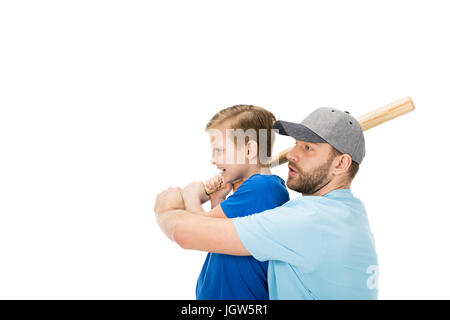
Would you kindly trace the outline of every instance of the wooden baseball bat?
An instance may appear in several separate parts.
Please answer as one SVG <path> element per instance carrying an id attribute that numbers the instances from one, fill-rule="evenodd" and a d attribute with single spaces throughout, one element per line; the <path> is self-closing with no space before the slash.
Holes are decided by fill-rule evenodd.
<path id="1" fill-rule="evenodd" d="M 376 126 L 405 114 L 414 110 L 415 108 L 412 99 L 409 97 L 404 97 L 389 104 L 374 110 L 359 117 L 357 119 L 364 132 Z M 272 159 L 270 167 L 275 167 L 282 164 L 288 162 L 286 155 L 293 148 L 288 148 L 277 155 Z"/>
<path id="2" fill-rule="evenodd" d="M 365 114 L 357 118 L 357 119 L 361 126 L 363 131 L 366 131 L 376 126 L 405 114 L 414 110 L 415 108 L 412 99 L 409 97 L 405 97 Z M 273 157 L 270 166 L 275 167 L 282 164 L 288 162 L 286 155 L 293 147 L 291 147 L 281 152 L 277 155 Z M 215 191 L 206 190 L 207 194 L 210 194 Z"/>

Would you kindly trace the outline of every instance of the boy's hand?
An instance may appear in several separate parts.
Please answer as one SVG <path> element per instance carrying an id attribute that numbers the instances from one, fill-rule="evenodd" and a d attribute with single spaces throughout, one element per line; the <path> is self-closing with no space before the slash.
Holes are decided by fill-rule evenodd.
<path id="1" fill-rule="evenodd" d="M 154 210 L 156 214 L 171 210 L 181 209 L 185 209 L 185 207 L 182 195 L 182 188 L 170 188 L 165 191 L 161 192 L 157 197 L 155 203 Z"/>
<path id="2" fill-rule="evenodd" d="M 200 205 L 204 203 L 210 199 L 208 195 L 206 193 L 204 184 L 201 182 L 193 182 L 189 184 L 182 190 L 182 194 L 184 199 L 186 203 L 198 205 L 199 202 L 201 204 Z"/>
<path id="3" fill-rule="evenodd" d="M 214 192 L 209 194 L 210 199 L 211 203 L 211 208 L 213 208 L 219 204 L 226 199 L 227 194 L 232 190 L 232 185 L 231 183 L 223 184 L 223 178 L 221 175 L 217 175 L 212 178 L 209 179 L 205 184 L 207 189 Z"/>

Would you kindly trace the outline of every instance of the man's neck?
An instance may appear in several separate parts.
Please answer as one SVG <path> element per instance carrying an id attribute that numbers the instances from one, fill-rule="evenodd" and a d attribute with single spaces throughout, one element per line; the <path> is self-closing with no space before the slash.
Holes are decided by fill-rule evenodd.
<path id="1" fill-rule="evenodd" d="M 310 196 L 308 195 L 315 196 L 322 196 L 334 190 L 343 189 L 350 189 L 351 185 L 351 182 L 347 181 L 330 181 L 330 182 L 312 194 L 303 194 L 303 196 Z"/>

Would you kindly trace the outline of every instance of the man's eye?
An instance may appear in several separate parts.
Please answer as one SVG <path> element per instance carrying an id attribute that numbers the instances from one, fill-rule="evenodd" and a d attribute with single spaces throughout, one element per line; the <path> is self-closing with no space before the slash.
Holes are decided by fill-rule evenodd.
<path id="1" fill-rule="evenodd" d="M 312 150 L 311 149 L 311 147 L 309 146 L 305 146 L 305 149 L 308 151 Z"/>

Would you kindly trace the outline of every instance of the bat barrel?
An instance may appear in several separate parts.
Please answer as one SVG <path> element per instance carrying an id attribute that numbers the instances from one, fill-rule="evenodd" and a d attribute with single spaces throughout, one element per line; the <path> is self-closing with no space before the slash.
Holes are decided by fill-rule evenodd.
<path id="1" fill-rule="evenodd" d="M 398 117 L 409 112 L 413 111 L 415 108 L 411 98 L 409 97 L 405 97 L 400 99 L 366 114 L 365 114 L 357 118 L 364 132 L 378 125 Z"/>

